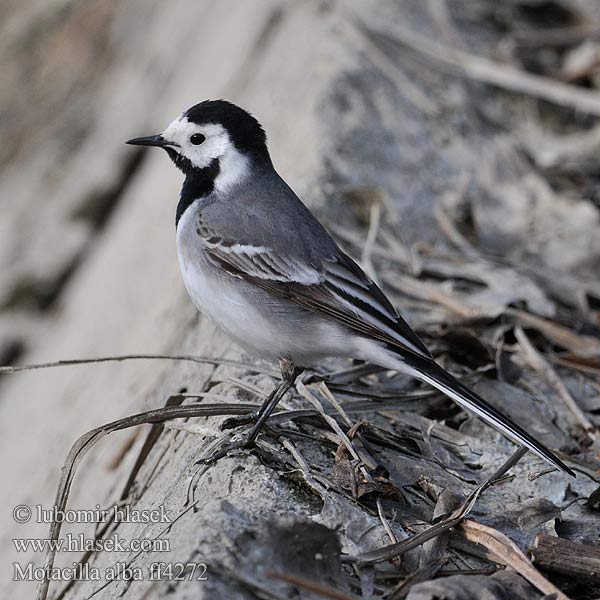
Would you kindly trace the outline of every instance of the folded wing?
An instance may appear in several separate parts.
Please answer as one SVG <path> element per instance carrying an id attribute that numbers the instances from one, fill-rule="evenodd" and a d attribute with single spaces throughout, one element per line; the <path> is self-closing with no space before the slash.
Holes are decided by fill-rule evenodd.
<path id="1" fill-rule="evenodd" d="M 390 345 L 395 349 L 425 357 L 431 356 L 424 344 L 397 312 L 380 289 L 351 258 L 340 250 L 316 264 L 310 263 L 302 256 L 296 256 L 292 253 L 278 251 L 266 245 L 248 244 L 224 239 L 201 218 L 197 231 L 205 252 L 222 268 L 232 275 L 252 283 L 276 296 L 287 300 L 324 317 L 338 322 L 356 332 Z"/>

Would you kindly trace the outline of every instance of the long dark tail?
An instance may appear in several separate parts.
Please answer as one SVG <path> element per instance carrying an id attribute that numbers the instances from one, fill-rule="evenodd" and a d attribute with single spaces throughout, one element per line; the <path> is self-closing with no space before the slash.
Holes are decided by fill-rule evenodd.
<path id="1" fill-rule="evenodd" d="M 403 363 L 416 371 L 415 375 L 439 390 L 457 403 L 473 412 L 486 422 L 516 442 L 524 446 L 567 474 L 575 477 L 575 473 L 562 462 L 557 456 L 529 434 L 525 430 L 510 419 L 502 414 L 482 398 L 461 383 L 449 373 L 430 359 L 413 356 L 409 358 L 403 355 Z"/>

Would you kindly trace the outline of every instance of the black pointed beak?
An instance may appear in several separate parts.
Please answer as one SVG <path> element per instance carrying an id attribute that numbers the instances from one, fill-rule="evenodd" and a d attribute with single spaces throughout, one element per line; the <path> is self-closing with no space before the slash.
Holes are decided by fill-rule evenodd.
<path id="1" fill-rule="evenodd" d="M 131 145 L 163 147 L 167 146 L 171 146 L 176 145 L 164 139 L 161 134 L 159 134 L 150 136 L 134 138 L 127 141 L 126 143 Z"/>

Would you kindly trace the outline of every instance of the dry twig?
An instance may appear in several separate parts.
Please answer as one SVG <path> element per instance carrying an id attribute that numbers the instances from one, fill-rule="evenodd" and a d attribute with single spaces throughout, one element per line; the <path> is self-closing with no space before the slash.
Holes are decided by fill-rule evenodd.
<path id="1" fill-rule="evenodd" d="M 201 405 L 169 406 L 140 413 L 117 420 L 94 429 L 81 436 L 73 445 L 63 467 L 54 503 L 55 510 L 59 513 L 65 509 L 71 487 L 77 468 L 89 450 L 103 438 L 113 432 L 144 424 L 150 424 L 163 423 L 168 420 L 180 418 L 216 416 L 221 415 L 246 414 L 256 409 L 257 405 L 250 404 L 214 405 Z M 44 567 L 45 578 L 40 582 L 37 596 L 38 600 L 46 600 L 50 581 L 49 576 L 53 566 L 56 553 L 56 547 L 48 547 Z M 57 541 L 63 523 L 59 521 L 53 521 L 50 527 L 48 539 Z"/>
<path id="2" fill-rule="evenodd" d="M 541 333 L 549 340 L 583 357 L 590 357 L 600 355 L 600 341 L 594 337 L 579 334 L 561 325 L 550 320 L 518 309 L 508 308 L 506 314 L 514 318 L 521 326 L 535 329 Z"/>
<path id="3" fill-rule="evenodd" d="M 596 547 L 571 541 L 541 533 L 536 536 L 533 546 L 530 550 L 533 563 L 544 569 L 577 578 L 582 577 L 595 582 L 600 582 L 600 549 Z"/>
<path id="4" fill-rule="evenodd" d="M 432 41 L 403 27 L 379 20 L 367 24 L 361 21 L 356 15 L 354 19 L 360 31 L 369 36 L 382 36 L 402 46 L 407 47 L 430 59 L 436 64 L 469 78 L 486 83 L 514 92 L 521 93 L 593 115 L 600 116 L 600 93 L 588 90 L 561 82 L 550 78 L 532 74 L 510 65 L 474 55 L 452 47 Z"/>
<path id="5" fill-rule="evenodd" d="M 369 215 L 369 227 L 366 240 L 365 241 L 361 258 L 361 264 L 370 278 L 377 282 L 377 277 L 374 266 L 372 262 L 372 256 L 380 226 L 381 218 L 381 205 L 378 201 L 373 201 L 370 206 Z"/>
<path id="6" fill-rule="evenodd" d="M 527 452 L 526 448 L 521 447 L 489 478 L 474 490 L 459 508 L 427 529 L 401 542 L 371 551 L 366 552 L 354 557 L 350 557 L 347 559 L 362 565 L 373 564 L 391 559 L 404 553 L 411 549 L 420 545 L 457 525 L 469 514 L 478 498 L 487 488 L 500 482 L 506 474 Z"/>
<path id="7" fill-rule="evenodd" d="M 545 578 L 541 574 L 532 564 L 514 542 L 497 530 L 485 525 L 469 520 L 464 520 L 459 528 L 468 540 L 484 546 L 503 563 L 510 566 L 539 590 L 545 594 L 554 594 L 555 600 L 569 600 L 567 596 Z"/>
<path id="8" fill-rule="evenodd" d="M 429 562 L 439 561 L 443 556 L 449 536 L 447 531 L 434 538 L 423 545 L 422 553 L 420 559 L 420 565 L 423 569 Z M 448 489 L 445 489 L 439 494 L 433 514 L 434 520 L 457 509 L 459 505 L 459 498 L 452 492 Z"/>
<path id="9" fill-rule="evenodd" d="M 255 364 L 221 358 L 212 358 L 190 355 L 134 354 L 79 359 L 67 359 L 42 363 L 24 365 L 4 366 L 0 366 L 0 374 L 12 374 L 25 371 L 49 368 L 108 362 L 119 362 L 131 360 L 157 360 L 186 361 L 201 364 L 219 365 L 235 367 L 247 369 L 254 372 L 267 373 L 279 377 L 280 375 L 276 370 L 267 368 L 258 368 Z"/>
<path id="10" fill-rule="evenodd" d="M 362 460 L 359 454 L 348 437 L 334 418 L 326 413 L 323 407 L 319 401 L 306 387 L 301 380 L 296 383 L 296 388 L 301 395 L 311 403 L 340 439 L 341 443 L 345 446 L 349 453 L 358 464 L 362 474 L 366 481 L 371 481 L 371 477 Z M 344 413 L 345 419 L 349 418 Z"/>
<path id="11" fill-rule="evenodd" d="M 555 389 L 559 397 L 578 423 L 591 438 L 596 439 L 597 435 L 595 427 L 580 408 L 563 382 L 553 367 L 534 347 L 521 327 L 515 327 L 515 335 L 523 351 L 524 356 L 528 364 L 535 370 L 542 375 L 545 380 Z"/>

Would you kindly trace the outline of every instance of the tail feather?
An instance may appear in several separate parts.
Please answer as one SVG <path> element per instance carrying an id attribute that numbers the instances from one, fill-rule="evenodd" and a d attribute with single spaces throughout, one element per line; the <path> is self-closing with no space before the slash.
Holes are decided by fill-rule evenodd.
<path id="1" fill-rule="evenodd" d="M 418 357 L 407 359 L 404 355 L 404 363 L 415 371 L 414 375 L 436 388 L 460 405 L 473 412 L 483 420 L 516 442 L 524 446 L 557 468 L 574 477 L 575 473 L 568 467 L 552 452 L 508 417 L 504 415 L 478 395 L 461 383 L 444 369 L 431 360 Z"/>

